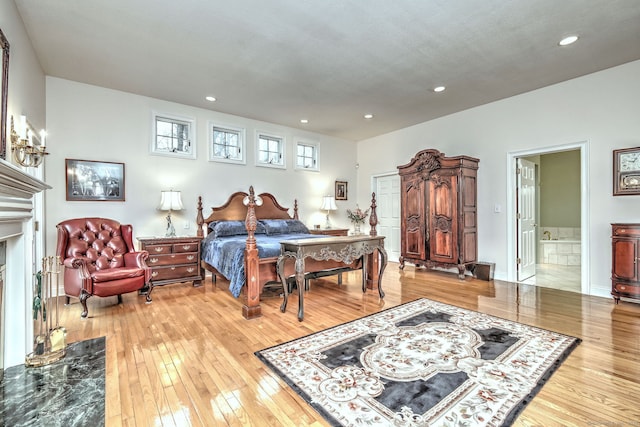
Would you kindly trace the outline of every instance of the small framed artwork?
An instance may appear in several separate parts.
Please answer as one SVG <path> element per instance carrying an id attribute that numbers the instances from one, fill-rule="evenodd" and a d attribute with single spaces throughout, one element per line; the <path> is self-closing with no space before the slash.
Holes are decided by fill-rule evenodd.
<path id="1" fill-rule="evenodd" d="M 348 190 L 346 181 L 336 181 L 335 184 L 335 199 L 338 200 L 347 200 L 347 192 Z"/>
<path id="2" fill-rule="evenodd" d="M 613 151 L 613 196 L 626 195 L 640 195 L 640 147 L 634 147 L 636 148 L 621 149 Z"/>
<path id="3" fill-rule="evenodd" d="M 125 201 L 125 184 L 124 163 L 103 162 L 95 161 L 71 159 L 65 159 L 66 173 L 66 200 L 71 201 Z"/>

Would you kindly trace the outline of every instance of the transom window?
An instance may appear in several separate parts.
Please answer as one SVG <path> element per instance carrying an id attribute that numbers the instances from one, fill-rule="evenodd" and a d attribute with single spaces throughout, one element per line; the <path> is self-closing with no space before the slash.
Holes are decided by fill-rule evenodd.
<path id="1" fill-rule="evenodd" d="M 154 128 L 151 148 L 151 152 L 155 154 L 182 157 L 191 158 L 195 158 L 195 144 L 193 120 L 162 114 L 153 113 L 153 118 Z"/>
<path id="2" fill-rule="evenodd" d="M 237 163 L 245 163 L 244 150 L 245 144 L 244 137 L 245 133 L 244 129 L 227 126 L 220 126 L 210 125 L 211 133 L 210 160 Z"/>
<path id="3" fill-rule="evenodd" d="M 285 167 L 284 144 L 284 138 L 278 136 L 270 135 L 263 133 L 258 133 L 257 136 L 258 143 L 257 144 L 257 159 L 256 164 L 260 166 L 266 166 L 283 168 Z"/>
<path id="4" fill-rule="evenodd" d="M 319 170 L 318 159 L 318 144 L 314 143 L 304 142 L 298 142 L 296 150 L 296 168 L 301 169 L 312 170 L 316 171 Z"/>

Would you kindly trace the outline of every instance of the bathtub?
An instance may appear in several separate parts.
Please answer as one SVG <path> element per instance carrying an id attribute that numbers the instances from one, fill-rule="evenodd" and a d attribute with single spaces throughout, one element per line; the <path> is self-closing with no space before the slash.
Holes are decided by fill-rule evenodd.
<path id="1" fill-rule="evenodd" d="M 538 255 L 540 263 L 568 266 L 580 266 L 581 262 L 581 241 L 574 239 L 561 239 L 553 240 L 539 240 L 539 250 Z"/>

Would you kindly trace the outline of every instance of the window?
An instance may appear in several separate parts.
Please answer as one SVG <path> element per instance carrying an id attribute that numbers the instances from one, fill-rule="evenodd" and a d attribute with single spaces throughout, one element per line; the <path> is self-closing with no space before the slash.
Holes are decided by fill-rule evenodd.
<path id="1" fill-rule="evenodd" d="M 301 169 L 317 171 L 319 170 L 318 159 L 318 143 L 298 142 L 296 152 L 296 168 Z"/>
<path id="2" fill-rule="evenodd" d="M 245 162 L 245 130 L 243 129 L 230 126 L 221 126 L 210 124 L 210 161 L 215 161 L 244 164 Z"/>
<path id="3" fill-rule="evenodd" d="M 256 164 L 259 166 L 285 168 L 284 141 L 283 137 L 271 135 L 259 132 L 257 135 L 257 144 L 256 148 L 257 152 L 256 159 Z"/>
<path id="4" fill-rule="evenodd" d="M 157 113 L 153 112 L 153 129 L 151 147 L 151 153 L 153 154 L 195 159 L 196 157 L 195 146 L 195 120 L 186 118 Z"/>

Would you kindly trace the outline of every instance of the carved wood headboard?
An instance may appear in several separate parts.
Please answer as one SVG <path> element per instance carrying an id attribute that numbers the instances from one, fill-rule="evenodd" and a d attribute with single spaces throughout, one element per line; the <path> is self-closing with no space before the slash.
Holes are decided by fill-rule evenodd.
<path id="1" fill-rule="evenodd" d="M 214 221 L 227 220 L 234 220 L 245 221 L 247 217 L 247 207 L 244 203 L 245 199 L 249 194 L 245 192 L 234 192 L 223 205 L 216 207 L 212 207 L 212 213 L 206 218 L 202 218 L 202 198 L 198 197 L 198 217 L 197 221 L 199 234 L 202 229 L 202 225 L 205 225 L 208 233 L 208 224 Z M 280 205 L 272 194 L 268 193 L 261 193 L 256 198 L 262 199 L 262 203 L 259 207 L 256 203 L 255 210 L 256 219 L 298 219 L 298 212 L 297 199 L 294 203 L 294 213 L 292 217 L 288 212 L 290 210 Z"/>

